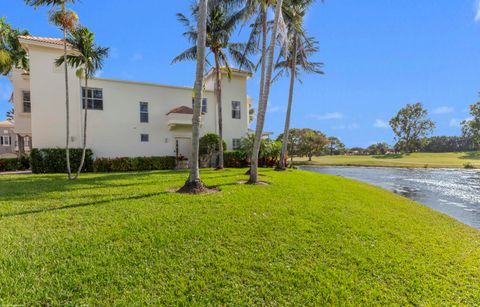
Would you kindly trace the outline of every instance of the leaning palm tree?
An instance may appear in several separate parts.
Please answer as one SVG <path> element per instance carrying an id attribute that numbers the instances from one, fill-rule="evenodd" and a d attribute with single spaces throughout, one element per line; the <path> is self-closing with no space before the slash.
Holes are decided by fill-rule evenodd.
<path id="1" fill-rule="evenodd" d="M 200 127 L 200 118 L 203 88 L 205 59 L 206 54 L 207 26 L 207 12 L 208 0 L 199 0 L 198 9 L 196 49 L 197 66 L 196 67 L 196 76 L 194 90 L 195 94 L 194 99 L 194 112 L 192 120 L 192 159 L 190 167 L 190 174 L 188 179 L 182 188 L 177 191 L 180 193 L 199 194 L 205 192 L 206 188 L 201 180 L 199 170 L 199 149 Z"/>
<path id="2" fill-rule="evenodd" d="M 242 66 L 251 71 L 253 64 L 247 57 L 255 51 L 254 47 L 249 49 L 247 45 L 242 43 L 235 43 L 231 42 L 232 37 L 238 24 L 242 20 L 244 13 L 242 10 L 232 12 L 231 6 L 226 1 L 214 0 L 209 1 L 207 17 L 207 35 L 206 44 L 213 56 L 215 71 L 215 95 L 217 100 L 218 112 L 219 144 L 219 163 L 217 169 L 224 169 L 223 155 L 224 151 L 223 144 L 223 123 L 221 75 L 224 66 L 229 78 L 231 75 L 231 70 L 228 56 L 229 54 L 237 65 Z M 196 43 L 198 35 L 196 29 L 192 26 L 193 22 L 180 12 L 177 16 L 179 21 L 186 26 L 187 30 L 184 34 L 192 43 Z M 196 58 L 197 49 L 194 45 L 173 59 L 172 64 L 184 60 L 192 60 Z M 192 16 L 194 21 L 198 21 L 199 13 L 198 5 L 192 5 Z"/>
<path id="3" fill-rule="evenodd" d="M 300 70 L 310 73 L 323 74 L 321 68 L 323 63 L 309 61 L 309 57 L 318 51 L 318 42 L 311 37 L 308 37 L 304 28 L 304 17 L 308 9 L 313 2 L 312 0 L 286 0 L 287 5 L 284 11 L 288 25 L 288 29 L 289 43 L 286 50 L 282 53 L 287 55 L 283 59 L 279 59 L 275 68 L 279 71 L 274 80 L 285 74 L 290 76 L 290 82 L 287 111 L 286 115 L 285 122 L 280 159 L 278 164 L 276 170 L 283 171 L 287 168 L 285 165 L 289 135 L 291 114 L 295 82 L 298 78 Z"/>
<path id="4" fill-rule="evenodd" d="M 84 110 L 83 133 L 83 149 L 80 164 L 74 179 L 78 178 L 83 168 L 86 154 L 88 109 L 90 105 L 89 97 L 88 80 L 94 76 L 96 72 L 102 68 L 103 62 L 108 57 L 108 48 L 100 47 L 94 43 L 94 33 L 84 26 L 80 26 L 70 31 L 67 41 L 75 52 L 67 55 L 66 60 L 67 64 L 77 69 L 78 75 L 83 75 L 85 84 L 84 88 L 85 94 L 82 102 Z M 65 58 L 62 56 L 56 60 L 56 65 L 60 66 L 60 65 L 65 64 Z"/>
<path id="5" fill-rule="evenodd" d="M 66 3 L 74 3 L 78 0 L 25 0 L 26 3 L 36 8 L 42 6 L 46 6 L 59 7 L 60 10 L 52 11 L 50 15 L 50 21 L 61 28 L 63 35 L 63 52 L 64 61 L 66 61 L 67 55 L 67 35 L 68 31 L 72 30 L 78 21 L 78 17 L 75 12 L 66 9 Z M 66 160 L 68 177 L 70 181 L 72 177 L 70 162 L 70 153 L 69 149 L 70 135 L 70 129 L 69 94 L 68 71 L 67 65 L 64 66 L 65 92 L 66 101 L 65 99 L 66 111 L 66 143 L 65 147 L 66 151 Z"/>
<path id="6" fill-rule="evenodd" d="M 257 184 L 258 180 L 258 161 L 264 125 L 266 112 L 270 90 L 275 52 L 275 48 L 279 26 L 282 22 L 282 8 L 283 0 L 277 0 L 273 25 L 268 53 L 267 65 L 265 69 L 265 74 L 264 79 L 261 80 L 261 88 L 263 85 L 263 90 L 261 93 L 258 105 L 258 110 L 255 135 L 255 141 L 251 158 L 250 177 L 248 183 L 251 184 Z"/>

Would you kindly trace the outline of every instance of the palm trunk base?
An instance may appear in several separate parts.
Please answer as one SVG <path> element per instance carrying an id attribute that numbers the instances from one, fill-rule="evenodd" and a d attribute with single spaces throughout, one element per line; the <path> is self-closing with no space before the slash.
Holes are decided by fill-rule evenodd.
<path id="1" fill-rule="evenodd" d="M 209 189 L 205 186 L 201 180 L 196 180 L 192 182 L 189 180 L 187 180 L 183 187 L 178 190 L 177 193 L 186 194 L 203 194 L 209 192 Z"/>
<path id="2" fill-rule="evenodd" d="M 245 175 L 248 175 L 248 177 L 251 173 L 251 168 L 250 168 L 246 171 Z"/>
<path id="3" fill-rule="evenodd" d="M 224 167 L 223 166 L 219 166 L 215 168 L 215 170 L 220 171 L 224 170 Z"/>
<path id="4" fill-rule="evenodd" d="M 286 171 L 286 167 L 283 165 L 279 165 L 279 164 L 275 167 L 275 171 L 282 172 L 282 171 Z"/>

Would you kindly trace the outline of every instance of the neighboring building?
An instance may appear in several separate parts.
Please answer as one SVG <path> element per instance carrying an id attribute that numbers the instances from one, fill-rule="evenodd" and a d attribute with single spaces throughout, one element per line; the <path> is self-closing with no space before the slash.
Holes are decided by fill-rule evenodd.
<path id="1" fill-rule="evenodd" d="M 17 157 L 20 152 L 18 137 L 14 130 L 15 126 L 13 122 L 9 121 L 2 121 L 0 124 L 0 158 L 10 158 Z M 24 154 L 30 152 L 30 139 L 26 137 L 23 149 Z"/>
<path id="2" fill-rule="evenodd" d="M 97 78 L 90 80 L 88 93 L 81 87 L 80 80 L 76 77 L 74 69 L 69 69 L 70 108 L 70 125 L 71 147 L 81 147 L 83 113 L 81 100 L 88 99 L 88 114 L 87 147 L 92 149 L 96 157 L 121 157 L 179 155 L 190 157 L 191 151 L 192 105 L 193 88 Z M 14 88 L 13 100 L 15 108 L 15 132 L 22 136 L 32 137 L 33 148 L 61 148 L 65 146 L 65 86 L 63 67 L 55 67 L 54 60 L 63 54 L 63 40 L 57 39 L 25 36 L 20 38 L 23 47 L 28 51 L 31 69 L 28 73 L 16 70 L 11 77 Z M 224 139 L 230 150 L 248 133 L 250 100 L 247 94 L 247 80 L 252 76 L 246 71 L 234 70 L 230 80 L 225 71 L 222 76 L 223 123 Z M 216 100 L 214 94 L 214 75 L 213 70 L 206 75 L 204 97 L 201 122 L 201 133 L 218 133 L 218 114 Z"/>

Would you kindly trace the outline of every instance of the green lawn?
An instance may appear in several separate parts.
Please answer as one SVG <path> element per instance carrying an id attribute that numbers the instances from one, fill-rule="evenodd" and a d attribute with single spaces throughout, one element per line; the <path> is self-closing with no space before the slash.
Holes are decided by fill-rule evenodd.
<path id="1" fill-rule="evenodd" d="M 307 158 L 298 158 L 293 160 L 298 164 L 320 165 L 331 166 L 376 166 L 393 167 L 432 168 L 464 168 L 467 163 L 471 165 L 475 168 L 480 168 L 480 152 L 470 152 L 468 153 L 416 153 L 405 155 L 381 156 L 328 156 L 314 157 L 312 162 L 309 162 Z"/>
<path id="2" fill-rule="evenodd" d="M 472 305 L 480 303 L 480 232 L 414 202 L 372 186 L 338 177 L 300 171 L 281 173 L 262 169 L 262 180 L 270 182 L 270 186 L 237 185 L 236 181 L 245 179 L 244 170 L 227 170 L 223 172 L 207 171 L 202 172 L 206 184 L 222 189 L 219 193 L 199 196 L 181 195 L 164 192 L 169 188 L 181 185 L 187 173 L 164 172 L 117 174 L 91 174 L 72 184 L 65 181 L 63 175 L 0 176 L 0 305 L 16 304 L 35 305 L 139 305 L 146 304 L 187 305 L 250 305 L 319 305 L 326 304 L 359 305 Z"/>

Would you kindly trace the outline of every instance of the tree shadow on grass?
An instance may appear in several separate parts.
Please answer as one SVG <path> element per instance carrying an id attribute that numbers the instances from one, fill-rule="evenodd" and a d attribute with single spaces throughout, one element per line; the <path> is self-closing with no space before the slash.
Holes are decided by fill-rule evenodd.
<path id="1" fill-rule="evenodd" d="M 480 152 L 468 152 L 464 154 L 466 155 L 460 157 L 459 159 L 470 160 L 480 160 Z"/>
<path id="2" fill-rule="evenodd" d="M 88 202 L 67 205 L 55 207 L 29 210 L 17 212 L 10 213 L 0 214 L 0 218 L 20 216 L 35 214 L 56 211 L 78 208 L 93 206 L 97 205 L 104 204 L 111 202 L 122 201 L 137 200 L 154 197 L 159 195 L 166 194 L 166 192 L 160 192 L 156 193 L 151 193 L 145 194 L 126 197 L 114 198 L 100 200 Z"/>
<path id="3" fill-rule="evenodd" d="M 126 188 L 132 186 L 139 185 L 144 178 L 157 175 L 162 176 L 162 173 L 146 172 L 135 172 L 133 173 L 97 174 L 88 175 L 75 181 L 69 181 L 62 175 L 32 175 L 27 177 L 9 178 L 0 181 L 0 200 L 5 201 L 16 201 L 24 199 L 40 198 L 44 195 L 54 192 L 73 192 L 83 190 L 90 190 L 108 188 Z M 160 182 L 176 181 L 176 178 L 164 178 Z M 114 182 L 123 180 L 132 180 L 132 183 L 119 182 Z M 165 176 L 172 175 L 166 171 Z"/>

